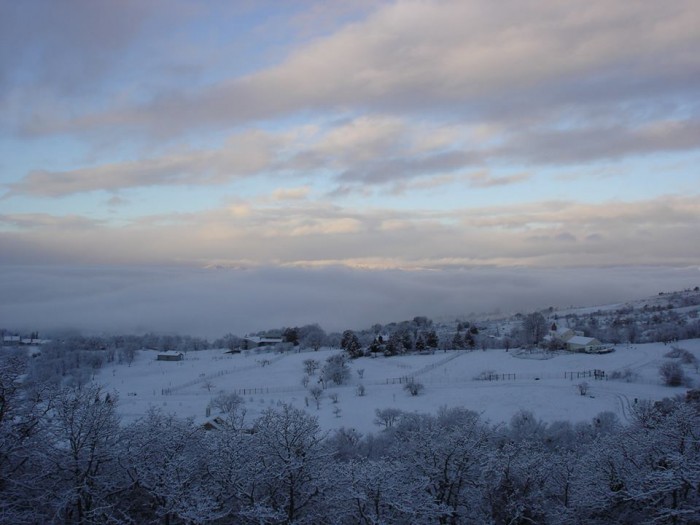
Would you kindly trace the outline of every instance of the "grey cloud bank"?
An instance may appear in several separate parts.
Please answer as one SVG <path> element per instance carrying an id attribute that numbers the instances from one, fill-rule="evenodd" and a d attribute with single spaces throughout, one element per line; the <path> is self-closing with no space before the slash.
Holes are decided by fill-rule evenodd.
<path id="1" fill-rule="evenodd" d="M 0 271 L 0 327 L 8 329 L 51 331 L 71 328 L 86 333 L 138 333 L 153 331 L 215 337 L 231 332 L 241 335 L 248 331 L 318 322 L 328 331 L 367 327 L 376 322 L 385 323 L 423 315 L 449 318 L 499 310 L 506 313 L 558 306 L 562 307 L 613 303 L 699 285 L 700 268 L 644 267 L 581 268 L 558 269 L 504 268 L 449 269 L 440 271 L 354 270 L 343 268 L 304 269 L 294 268 L 222 269 L 200 269 L 177 267 L 4 266 Z"/>

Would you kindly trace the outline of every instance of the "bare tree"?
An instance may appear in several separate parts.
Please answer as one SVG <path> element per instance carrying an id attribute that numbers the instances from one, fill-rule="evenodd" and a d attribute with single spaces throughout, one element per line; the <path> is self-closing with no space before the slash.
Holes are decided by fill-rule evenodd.
<path id="1" fill-rule="evenodd" d="M 305 373 L 310 376 L 314 375 L 315 371 L 320 368 L 320 361 L 313 359 L 307 359 L 303 361 Z"/>
<path id="2" fill-rule="evenodd" d="M 317 408 L 317 410 L 320 409 L 320 402 L 323 396 L 323 390 L 324 389 L 317 385 L 309 389 L 309 392 L 316 404 Z"/>
<path id="3" fill-rule="evenodd" d="M 244 398 L 236 393 L 232 393 L 220 392 L 210 403 L 210 407 L 219 410 L 220 413 L 226 416 L 226 421 L 235 429 L 239 429 L 243 427 L 246 414 L 245 403 Z"/>
<path id="4" fill-rule="evenodd" d="M 383 425 L 385 429 L 391 428 L 396 422 L 404 413 L 400 409 L 392 408 L 386 408 L 384 409 L 376 409 L 374 423 L 379 426 Z"/>
<path id="5" fill-rule="evenodd" d="M 530 344 L 538 345 L 542 339 L 546 334 L 548 330 L 547 323 L 543 315 L 539 312 L 534 312 L 524 317 L 522 324 L 522 330 L 525 343 Z"/>

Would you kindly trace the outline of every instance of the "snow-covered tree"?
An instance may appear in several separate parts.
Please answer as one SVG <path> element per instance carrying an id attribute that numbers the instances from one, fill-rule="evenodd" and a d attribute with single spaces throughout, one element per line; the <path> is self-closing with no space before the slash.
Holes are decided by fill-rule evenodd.
<path id="1" fill-rule="evenodd" d="M 116 452 L 119 441 L 119 421 L 115 410 L 116 396 L 105 392 L 98 386 L 90 384 L 82 388 L 65 388 L 58 392 L 53 402 L 51 424 L 47 431 L 50 446 L 46 450 L 45 463 L 47 482 L 47 494 L 56 516 L 68 523 L 105 523 L 110 521 L 116 512 L 118 501 L 111 496 L 123 487 L 124 481 L 117 466 Z"/>
<path id="2" fill-rule="evenodd" d="M 524 342 L 528 344 L 538 345 L 549 330 L 547 324 L 545 317 L 539 312 L 535 312 L 525 316 L 523 319 L 521 328 Z"/>
<path id="3" fill-rule="evenodd" d="M 254 426 L 254 449 L 255 459 L 260 468 L 256 475 L 256 494 L 255 505 L 251 508 L 265 509 L 277 514 L 283 523 L 318 523 L 318 512 L 328 489 L 325 471 L 331 454 L 324 441 L 326 437 L 321 431 L 316 418 L 287 404 L 283 404 L 279 409 L 267 409 Z"/>
<path id="4" fill-rule="evenodd" d="M 411 465 L 403 462 L 389 459 L 377 460 L 361 459 L 338 465 L 334 478 L 336 489 L 331 494 L 330 499 L 337 522 L 343 524 L 383 524 L 428 523 L 437 522 L 443 512 L 442 507 L 436 503 L 425 490 L 425 482 L 415 471 Z"/>
<path id="5" fill-rule="evenodd" d="M 312 325 L 306 325 L 299 328 L 298 333 L 300 345 L 305 348 L 311 348 L 315 351 L 319 350 L 326 342 L 327 337 L 325 332 L 317 323 Z"/>
<path id="6" fill-rule="evenodd" d="M 395 441 L 392 456 L 411 469 L 413 480 L 425 480 L 425 489 L 431 497 L 436 509 L 440 509 L 440 523 L 453 523 L 481 522 L 483 516 L 480 506 L 480 485 L 481 469 L 490 445 L 491 433 L 487 426 L 481 423 L 477 414 L 467 410 L 441 408 L 437 416 L 417 416 L 412 414 L 401 419 L 394 431 Z"/>
<path id="7" fill-rule="evenodd" d="M 356 358 L 362 356 L 362 348 L 359 340 L 357 336 L 352 330 L 347 330 L 343 332 L 342 338 L 340 344 L 341 348 L 346 352 L 350 358 Z"/>
<path id="8" fill-rule="evenodd" d="M 49 444 L 46 431 L 49 422 L 47 414 L 51 409 L 55 393 L 51 387 L 40 384 L 27 384 L 28 359 L 26 354 L 4 349 L 0 357 L 0 516 L 4 522 L 16 524 L 27 523 L 37 523 L 45 520 L 41 517 L 48 513 L 45 495 L 42 489 L 45 485 L 45 469 L 46 449 Z"/>
<path id="9" fill-rule="evenodd" d="M 348 366 L 346 356 L 343 354 L 336 354 L 328 358 L 321 371 L 324 381 L 331 381 L 337 385 L 345 384 L 349 379 L 351 375 L 350 367 Z"/>
<path id="10" fill-rule="evenodd" d="M 211 489 L 208 465 L 214 458 L 208 454 L 205 439 L 206 430 L 190 421 L 152 409 L 145 417 L 125 428 L 121 439 L 123 450 L 121 463 L 128 477 L 129 487 L 125 494 L 129 514 L 138 522 L 157 520 L 167 523 L 177 520 L 200 523 L 215 517 L 220 510 L 216 496 Z"/>

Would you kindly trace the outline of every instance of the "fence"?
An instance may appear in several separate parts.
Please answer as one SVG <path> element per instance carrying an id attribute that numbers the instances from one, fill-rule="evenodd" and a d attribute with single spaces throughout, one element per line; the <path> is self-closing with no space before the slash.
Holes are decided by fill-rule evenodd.
<path id="1" fill-rule="evenodd" d="M 441 360 L 426 366 L 409 375 L 412 377 L 419 375 L 424 374 L 437 368 L 449 362 L 466 353 L 465 351 L 459 351 L 451 353 L 448 357 Z"/>
<path id="2" fill-rule="evenodd" d="M 375 382 L 375 384 L 405 384 L 410 382 L 414 379 L 413 378 L 408 376 L 401 376 L 403 377 L 393 378 L 388 378 L 383 382 Z"/>
<path id="3" fill-rule="evenodd" d="M 500 373 L 502 374 L 494 373 L 488 373 L 478 379 L 482 380 L 494 381 L 503 380 L 516 380 L 517 378 L 515 373 Z"/>
<path id="4" fill-rule="evenodd" d="M 567 378 L 572 379 L 593 378 L 596 380 L 608 380 L 605 371 L 603 370 L 594 369 L 580 372 L 564 372 L 564 378 L 567 379 Z"/>
<path id="5" fill-rule="evenodd" d="M 212 374 L 208 374 L 182 384 L 163 389 L 162 390 L 162 395 L 169 395 L 181 390 L 200 384 L 204 384 L 208 381 L 227 375 L 235 373 L 239 373 L 243 371 L 255 369 L 261 366 L 266 366 L 277 362 L 286 356 L 288 354 L 281 354 L 271 359 L 266 360 L 265 364 L 257 363 L 254 365 L 230 369 L 220 370 Z"/>

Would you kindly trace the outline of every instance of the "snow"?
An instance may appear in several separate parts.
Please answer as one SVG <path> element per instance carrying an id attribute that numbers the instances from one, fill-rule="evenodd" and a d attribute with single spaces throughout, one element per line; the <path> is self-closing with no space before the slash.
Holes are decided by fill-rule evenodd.
<path id="1" fill-rule="evenodd" d="M 267 349 L 254 350 L 232 355 L 222 349 L 186 353 L 183 362 L 156 361 L 157 351 L 140 350 L 131 366 L 116 364 L 105 367 L 95 379 L 119 395 L 119 409 L 124 422 L 130 422 L 145 414 L 151 406 L 203 423 L 217 415 L 206 416 L 206 405 L 221 391 L 238 391 L 246 401 L 247 421 L 253 421 L 266 408 L 285 402 L 316 415 L 325 430 L 343 427 L 354 428 L 363 433 L 376 432 L 379 428 L 373 423 L 375 409 L 392 407 L 406 411 L 433 412 L 440 406 L 461 406 L 479 412 L 492 423 L 507 422 L 519 410 L 528 410 L 544 421 L 568 420 L 573 422 L 591 419 L 602 411 L 613 411 L 623 422 L 628 419 L 635 400 L 655 400 L 684 393 L 684 388 L 671 388 L 661 384 L 658 369 L 671 347 L 661 343 L 618 345 L 612 353 L 600 355 L 563 352 L 553 355 L 501 350 L 451 351 L 432 354 L 357 359 L 349 362 L 353 374 L 348 385 L 327 387 L 319 410 L 302 382 L 305 359 L 315 359 L 322 363 L 340 350 L 326 349 L 279 354 Z M 411 375 L 426 386 L 419 396 L 408 395 L 400 381 Z M 700 360 L 700 339 L 679 342 L 675 345 L 693 352 Z M 612 372 L 627 370 L 636 375 L 631 382 L 609 379 Z M 474 379 L 486 370 L 507 378 L 491 381 Z M 700 376 L 692 366 L 682 365 L 697 386 Z M 596 369 L 605 371 L 608 380 L 598 380 L 587 375 Z M 586 380 L 590 387 L 587 396 L 581 396 L 576 385 Z M 366 396 L 357 396 L 357 387 L 361 382 L 366 388 Z M 311 377 L 308 387 L 317 385 L 319 371 Z M 339 396 L 336 404 L 329 396 L 334 393 Z M 358 369 L 364 369 L 363 379 L 359 379 Z"/>

